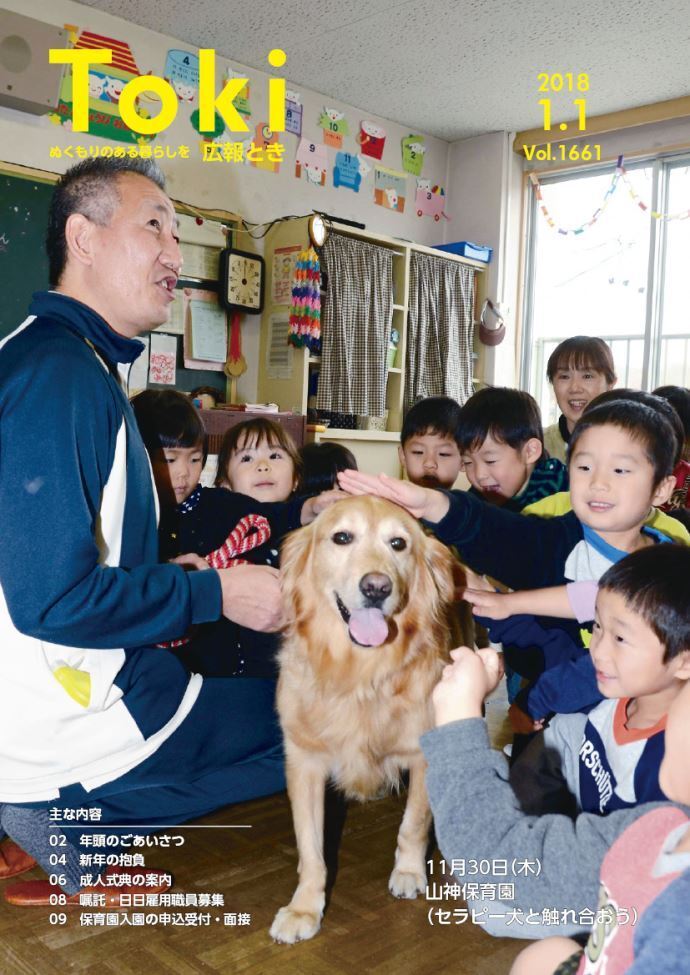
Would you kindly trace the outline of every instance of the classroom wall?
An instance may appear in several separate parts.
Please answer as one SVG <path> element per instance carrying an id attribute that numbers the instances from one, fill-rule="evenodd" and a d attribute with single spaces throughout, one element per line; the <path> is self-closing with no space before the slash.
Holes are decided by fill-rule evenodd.
<path id="1" fill-rule="evenodd" d="M 506 323 L 506 336 L 501 345 L 494 347 L 481 346 L 476 374 L 485 384 L 512 385 L 516 382 L 516 320 L 522 197 L 521 162 L 511 149 L 513 133 L 496 132 L 457 142 L 450 145 L 448 188 L 450 222 L 446 224 L 445 231 L 448 240 L 468 240 L 493 247 L 492 260 L 487 269 L 486 296 L 501 303 Z"/>
<path id="2" fill-rule="evenodd" d="M 333 187 L 330 171 L 325 187 L 314 186 L 294 176 L 298 137 L 286 132 L 279 137 L 287 149 L 279 173 L 272 174 L 244 164 L 219 162 L 205 163 L 200 160 L 199 138 L 188 117 L 197 106 L 198 99 L 179 109 L 175 122 L 159 137 L 158 144 L 167 146 L 190 145 L 190 159 L 163 160 L 171 197 L 199 207 L 237 212 L 255 224 L 290 214 L 305 214 L 317 209 L 363 223 L 371 231 L 431 245 L 444 241 L 444 222 L 416 215 L 414 204 L 415 177 L 408 175 L 406 205 L 402 213 L 385 209 L 373 202 L 375 160 L 365 157 L 372 168 L 358 191 Z M 174 38 L 174 22 L 165 22 L 169 34 L 156 33 L 95 9 L 66 0 L 54 0 L 49 9 L 43 0 L 1 0 L 5 8 L 59 27 L 69 24 L 128 43 L 140 72 L 163 76 L 167 52 L 171 49 L 197 50 Z M 106 145 L 105 140 L 73 132 L 44 118 L 0 108 L 0 160 L 61 173 L 71 165 L 71 160 L 50 157 L 51 146 Z M 381 165 L 402 172 L 401 140 L 413 130 L 305 88 L 290 84 L 290 51 L 281 75 L 287 79 L 287 86 L 301 93 L 303 108 L 303 136 L 322 142 L 322 132 L 316 123 L 325 105 L 344 112 L 351 134 L 343 139 L 343 152 L 358 151 L 355 139 L 361 120 L 368 119 L 381 125 L 388 133 Z M 240 397 L 251 401 L 256 395 L 259 323 L 248 316 L 243 321 L 243 351 L 251 367 L 240 381 Z M 422 176 L 435 184 L 446 184 L 449 144 L 425 134 L 426 152 Z M 248 122 L 250 129 L 267 119 L 267 73 L 246 67 L 251 84 L 250 101 L 253 116 Z M 215 77 L 219 80 L 230 61 L 217 57 Z M 225 134 L 220 140 L 240 141 L 249 135 Z M 232 70 L 245 75 L 245 66 L 233 61 Z M 333 165 L 336 150 L 328 148 L 329 166 Z M 263 250 L 260 240 L 253 249 Z"/>

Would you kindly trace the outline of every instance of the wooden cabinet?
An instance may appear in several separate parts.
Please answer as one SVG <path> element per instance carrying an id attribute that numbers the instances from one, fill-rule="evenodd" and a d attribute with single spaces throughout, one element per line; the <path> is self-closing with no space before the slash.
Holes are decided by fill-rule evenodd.
<path id="1" fill-rule="evenodd" d="M 397 449 L 403 417 L 406 351 L 408 334 L 407 325 L 411 253 L 417 251 L 457 262 L 475 268 L 475 312 L 483 298 L 486 265 L 438 251 L 432 248 L 339 225 L 334 226 L 335 232 L 391 249 L 393 257 L 393 294 L 392 328 L 396 328 L 401 338 L 393 365 L 388 368 L 386 386 L 387 429 L 383 431 L 338 429 L 329 427 L 324 431 L 308 433 L 307 438 L 316 442 L 331 441 L 342 443 L 355 454 L 361 469 L 373 472 L 384 471 L 395 476 L 400 474 Z M 287 345 L 288 304 L 274 304 L 273 297 L 274 258 L 276 251 L 294 246 L 308 247 L 307 218 L 280 222 L 267 234 L 265 255 L 267 267 L 266 298 L 261 324 L 258 401 L 276 402 L 281 409 L 307 414 L 311 372 L 319 367 L 321 359 L 303 348 L 298 349 Z"/>

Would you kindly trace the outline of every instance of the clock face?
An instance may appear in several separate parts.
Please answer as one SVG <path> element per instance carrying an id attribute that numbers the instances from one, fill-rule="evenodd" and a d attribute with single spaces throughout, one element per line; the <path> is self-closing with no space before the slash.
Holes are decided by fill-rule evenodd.
<path id="1" fill-rule="evenodd" d="M 251 314 L 257 314 L 261 312 L 263 305 L 264 260 L 259 256 L 226 248 L 221 257 L 221 301 L 226 307 L 247 312 Z"/>

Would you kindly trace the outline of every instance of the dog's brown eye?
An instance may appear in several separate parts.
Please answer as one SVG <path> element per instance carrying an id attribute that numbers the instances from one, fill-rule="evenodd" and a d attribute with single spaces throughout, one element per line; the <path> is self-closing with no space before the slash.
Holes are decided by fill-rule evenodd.
<path id="1" fill-rule="evenodd" d="M 407 548 L 407 544 L 406 540 L 400 537 L 395 538 L 391 539 L 390 544 L 392 548 L 396 551 L 401 551 Z"/>
<path id="2" fill-rule="evenodd" d="M 350 544 L 353 540 L 353 536 L 349 532 L 341 531 L 342 532 L 337 532 L 332 536 L 332 540 L 335 544 L 340 545 L 346 545 Z"/>

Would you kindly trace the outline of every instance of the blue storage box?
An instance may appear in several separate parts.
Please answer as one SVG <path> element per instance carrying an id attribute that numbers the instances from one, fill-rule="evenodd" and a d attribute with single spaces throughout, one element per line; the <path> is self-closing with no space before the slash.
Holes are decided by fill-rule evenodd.
<path id="1" fill-rule="evenodd" d="M 479 245 L 466 241 L 460 241 L 441 245 L 434 245 L 435 249 L 487 263 L 491 260 L 493 249 L 487 246 Z"/>

